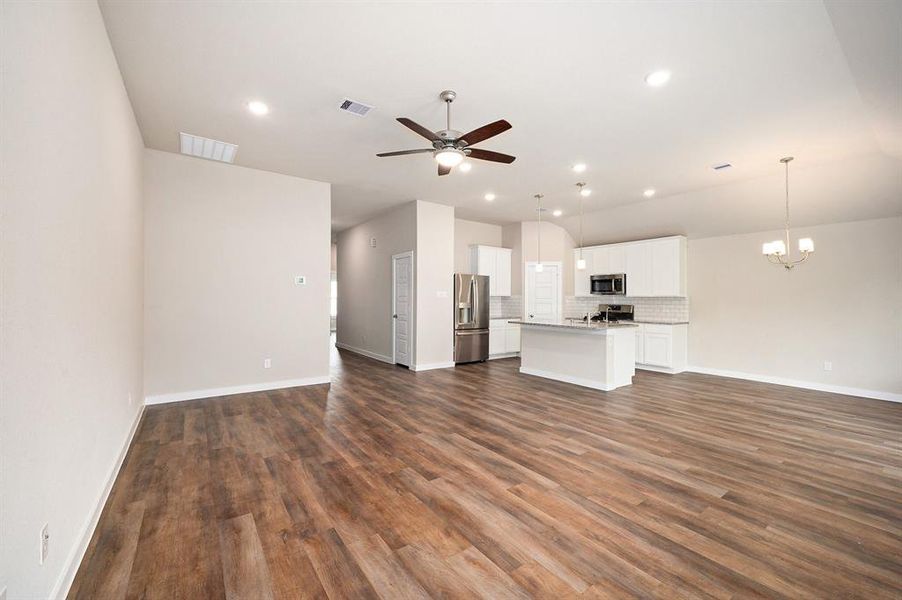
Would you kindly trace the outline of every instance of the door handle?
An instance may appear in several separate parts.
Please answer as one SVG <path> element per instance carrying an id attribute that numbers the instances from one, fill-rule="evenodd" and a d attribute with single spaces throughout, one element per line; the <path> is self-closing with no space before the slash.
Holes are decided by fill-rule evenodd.
<path id="1" fill-rule="evenodd" d="M 392 317 L 393 319 L 397 319 L 398 317 L 398 315 L 397 314 L 393 314 Z"/>

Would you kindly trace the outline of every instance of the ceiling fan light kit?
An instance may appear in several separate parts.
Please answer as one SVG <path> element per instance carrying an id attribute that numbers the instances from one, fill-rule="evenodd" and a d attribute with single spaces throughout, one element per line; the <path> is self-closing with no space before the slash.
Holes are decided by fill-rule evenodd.
<path id="1" fill-rule="evenodd" d="M 450 108 L 457 95 L 453 90 L 446 90 L 440 93 L 439 97 L 446 105 L 446 128 L 438 131 L 432 131 L 408 118 L 400 116 L 397 121 L 431 142 L 432 148 L 397 151 L 376 154 L 380 157 L 384 157 L 426 153 L 432 153 L 438 165 L 438 176 L 447 175 L 455 167 L 459 165 L 467 158 L 510 164 L 515 160 L 514 156 L 476 148 L 472 146 L 506 131 L 512 127 L 506 120 L 499 120 L 463 134 L 451 128 Z"/>
<path id="2" fill-rule="evenodd" d="M 789 195 L 789 164 L 794 157 L 785 157 L 779 161 L 785 165 L 785 240 L 775 240 L 771 242 L 767 242 L 762 245 L 762 253 L 770 263 L 783 266 L 788 271 L 792 269 L 797 265 L 805 262 L 814 251 L 814 244 L 812 238 L 801 238 L 798 242 L 798 247 L 801 257 L 794 260 L 789 256 L 790 240 Z"/>

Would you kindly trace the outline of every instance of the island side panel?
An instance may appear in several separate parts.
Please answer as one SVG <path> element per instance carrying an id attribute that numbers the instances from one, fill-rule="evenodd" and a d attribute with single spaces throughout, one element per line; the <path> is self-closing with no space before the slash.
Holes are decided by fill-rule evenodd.
<path id="1" fill-rule="evenodd" d="M 524 325 L 521 330 L 521 373 L 548 378 L 606 391 L 631 383 L 635 358 L 634 333 L 632 329 L 593 331 Z"/>

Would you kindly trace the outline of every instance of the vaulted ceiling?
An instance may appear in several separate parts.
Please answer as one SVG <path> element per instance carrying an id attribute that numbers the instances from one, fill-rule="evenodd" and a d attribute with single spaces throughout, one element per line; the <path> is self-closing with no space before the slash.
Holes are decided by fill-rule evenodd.
<path id="1" fill-rule="evenodd" d="M 544 192 L 548 207 L 563 209 L 562 223 L 575 234 L 576 180 L 585 179 L 595 191 L 585 204 L 588 229 L 597 241 L 656 233 L 682 233 L 698 236 L 776 228 L 782 221 L 782 156 L 793 155 L 793 211 L 800 224 L 902 215 L 902 4 L 892 1 L 848 2 L 416 3 L 143 2 L 103 0 L 102 8 L 114 49 L 147 147 L 177 152 L 180 130 L 239 144 L 236 164 L 333 183 L 333 229 L 340 230 L 413 198 L 455 205 L 459 217 L 498 223 L 535 219 L 532 193 Z M 518 156 L 512 166 L 475 161 L 472 171 L 439 178 L 430 155 L 377 159 L 376 152 L 425 147 L 423 140 L 394 120 L 405 115 L 435 130 L 444 127 L 444 108 L 436 95 L 449 87 L 460 94 L 452 109 L 452 127 L 465 131 L 504 117 L 514 128 L 479 146 Z M 345 96 L 375 106 L 363 119 L 336 110 Z M 644 76 L 659 67 L 673 71 L 672 81 L 661 89 L 646 86 Z M 269 116 L 255 117 L 245 109 L 249 99 L 262 99 L 272 108 Z M 577 160 L 590 166 L 581 176 L 568 169 Z M 730 162 L 733 168 L 714 172 L 712 165 Z M 658 191 L 652 200 L 641 195 L 650 186 Z M 494 203 L 482 199 L 487 190 L 497 194 Z"/>

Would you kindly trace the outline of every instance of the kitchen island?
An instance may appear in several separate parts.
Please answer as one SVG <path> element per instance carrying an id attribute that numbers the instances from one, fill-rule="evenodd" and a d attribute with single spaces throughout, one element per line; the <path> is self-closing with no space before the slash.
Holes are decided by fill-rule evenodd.
<path id="1" fill-rule="evenodd" d="M 631 384 L 635 372 L 636 334 L 637 325 L 624 323 L 586 322 L 577 320 L 547 321 L 510 320 L 521 326 L 521 373 L 552 379 L 604 391 L 608 391 Z"/>

